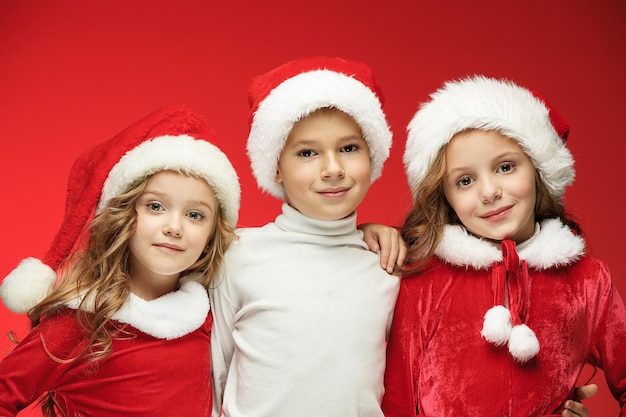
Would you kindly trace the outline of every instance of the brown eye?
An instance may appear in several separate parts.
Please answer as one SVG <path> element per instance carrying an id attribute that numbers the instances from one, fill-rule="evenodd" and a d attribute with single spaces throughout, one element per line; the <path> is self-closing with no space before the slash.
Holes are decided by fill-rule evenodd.
<path id="1" fill-rule="evenodd" d="M 306 158 L 310 157 L 314 155 L 314 151 L 310 150 L 302 150 L 297 153 L 297 154 L 299 157 L 303 157 Z"/>
<path id="2" fill-rule="evenodd" d="M 515 164 L 507 162 L 508 163 L 504 163 L 499 166 L 497 171 L 499 172 L 506 173 L 511 171 L 515 168 Z"/>
<path id="3" fill-rule="evenodd" d="M 470 185 L 472 183 L 472 179 L 468 177 L 462 177 L 457 183 L 458 185 L 462 187 Z"/>
<path id="4" fill-rule="evenodd" d="M 342 147 L 341 151 L 349 153 L 358 151 L 360 149 L 359 146 L 355 145 L 356 144 L 353 144 L 349 145 Z"/>

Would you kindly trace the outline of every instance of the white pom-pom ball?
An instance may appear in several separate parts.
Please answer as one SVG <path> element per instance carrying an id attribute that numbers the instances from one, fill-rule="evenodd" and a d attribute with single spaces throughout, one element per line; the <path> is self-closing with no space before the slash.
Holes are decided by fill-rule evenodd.
<path id="1" fill-rule="evenodd" d="M 9 275 L 7 275 L 0 286 L 0 297 L 7 308 L 12 311 L 18 313 L 25 313 L 45 298 L 50 292 L 56 280 L 56 272 L 36 258 L 27 258 L 22 261 Z"/>
<path id="2" fill-rule="evenodd" d="M 539 342 L 534 331 L 524 324 L 514 326 L 511 332 L 508 345 L 509 351 L 515 359 L 522 363 L 527 361 L 536 355 L 539 351 L 540 347 Z"/>
<path id="3" fill-rule="evenodd" d="M 486 340 L 499 346 L 507 343 L 512 327 L 511 317 L 508 309 L 501 305 L 497 305 L 489 309 L 484 316 L 483 328 L 481 334 Z"/>

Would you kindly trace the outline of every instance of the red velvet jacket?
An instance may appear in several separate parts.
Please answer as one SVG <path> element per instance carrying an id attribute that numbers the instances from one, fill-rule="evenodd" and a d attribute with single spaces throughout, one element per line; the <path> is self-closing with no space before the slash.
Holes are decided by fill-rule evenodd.
<path id="1" fill-rule="evenodd" d="M 212 321 L 206 290 L 200 284 L 192 283 L 178 291 L 149 302 L 132 296 L 130 301 L 116 317 L 119 328 L 118 337 L 113 341 L 113 355 L 95 364 L 84 361 L 62 361 L 76 356 L 85 342 L 83 332 L 75 319 L 74 310 L 67 308 L 64 313 L 41 323 L 7 356 L 0 362 L 0 416 L 14 416 L 46 391 L 54 391 L 56 404 L 67 416 L 130 417 L 178 416 L 182 417 L 209 416 L 213 405 L 210 378 L 210 334 Z"/>
<path id="2" fill-rule="evenodd" d="M 624 302 L 612 284 L 609 272 L 603 263 L 583 254 L 584 242 L 554 219 L 543 223 L 533 238 L 507 253 L 492 243 L 472 237 L 456 225 L 448 227 L 433 259 L 422 273 L 402 279 L 389 341 L 383 408 L 386 416 L 513 416 L 526 417 L 558 414 L 564 401 L 572 397 L 572 391 L 585 362 L 603 368 L 610 390 L 621 406 L 620 416 L 626 416 L 626 310 Z M 485 312 L 504 299 L 513 319 L 533 330 L 540 345 L 538 353 L 524 362 L 514 358 L 505 344 L 498 346 L 481 336 Z"/>

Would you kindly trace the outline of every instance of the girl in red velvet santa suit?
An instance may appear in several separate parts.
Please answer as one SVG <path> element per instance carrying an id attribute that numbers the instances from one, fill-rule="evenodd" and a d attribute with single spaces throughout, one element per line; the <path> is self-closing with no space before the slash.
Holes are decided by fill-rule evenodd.
<path id="1" fill-rule="evenodd" d="M 64 223 L 44 259 L 27 258 L 5 279 L 0 290 L 4 303 L 14 311 L 28 313 L 34 329 L 0 363 L 0 416 L 13 416 L 40 397 L 44 415 L 83 416 L 209 416 L 212 404 L 210 377 L 210 332 L 212 323 L 207 288 L 231 241 L 238 214 L 240 190 L 237 176 L 227 157 L 211 142 L 213 135 L 202 118 L 184 106 L 170 106 L 147 116 L 111 139 L 79 157 L 71 170 Z M 54 290 L 46 294 L 56 280 Z"/>
<path id="2" fill-rule="evenodd" d="M 415 203 L 402 228 L 412 262 L 401 284 L 389 341 L 383 407 L 386 416 L 503 416 L 542 416 L 563 413 L 562 403 L 572 397 L 575 383 L 586 363 L 603 368 L 610 390 L 621 406 L 620 416 L 626 416 L 626 308 L 612 281 L 606 265 L 584 253 L 585 244 L 579 226 L 567 216 L 563 203 L 564 190 L 574 179 L 573 159 L 565 144 L 569 129 L 567 123 L 536 94 L 509 81 L 477 77 L 447 83 L 421 107 L 409 124 L 404 161 Z"/>

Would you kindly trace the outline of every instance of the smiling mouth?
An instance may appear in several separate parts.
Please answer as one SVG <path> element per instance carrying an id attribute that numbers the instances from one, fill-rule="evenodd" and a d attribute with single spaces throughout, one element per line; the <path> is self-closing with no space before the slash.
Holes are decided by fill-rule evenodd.
<path id="1" fill-rule="evenodd" d="M 154 246 L 168 250 L 173 251 L 179 252 L 184 250 L 182 248 L 176 245 L 164 243 L 158 243 L 153 245 Z"/>
<path id="2" fill-rule="evenodd" d="M 505 206 L 507 207 L 503 207 L 496 210 L 491 211 L 480 216 L 480 218 L 491 221 L 497 221 L 502 219 L 508 216 L 508 215 L 511 211 L 513 206 Z"/>
<path id="3" fill-rule="evenodd" d="M 328 189 L 317 192 L 321 195 L 325 197 L 332 198 L 340 198 L 346 195 L 349 190 L 349 188 L 345 187 L 341 187 L 343 188 L 332 189 Z"/>

